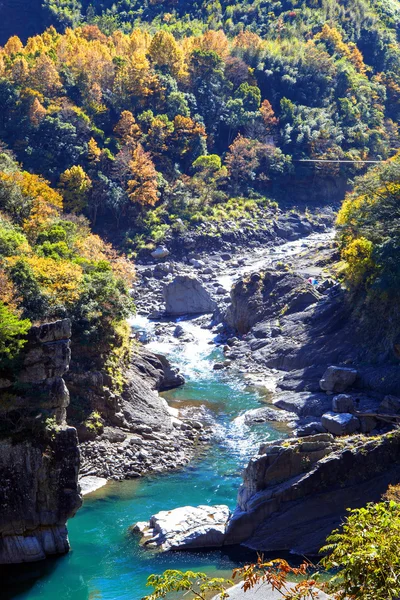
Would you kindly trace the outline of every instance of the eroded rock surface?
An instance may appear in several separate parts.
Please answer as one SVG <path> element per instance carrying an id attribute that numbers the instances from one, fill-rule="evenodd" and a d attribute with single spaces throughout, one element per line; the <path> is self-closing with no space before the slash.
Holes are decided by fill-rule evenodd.
<path id="1" fill-rule="evenodd" d="M 219 547 L 223 545 L 226 525 L 230 514 L 229 508 L 225 505 L 207 506 L 200 506 L 194 507 L 187 506 L 168 511 L 162 511 L 151 517 L 150 521 L 137 523 L 133 531 L 142 535 L 142 542 L 146 547 L 157 548 L 164 551 L 212 547 Z"/>
<path id="2" fill-rule="evenodd" d="M 368 439 L 358 436 L 342 439 L 323 434 L 295 440 L 268 443 L 261 447 L 258 455 L 251 459 L 244 472 L 243 483 L 238 496 L 238 505 L 228 524 L 224 544 L 242 544 L 260 551 L 280 551 L 287 550 L 300 554 L 317 554 L 328 534 L 339 525 L 346 513 L 346 509 L 363 506 L 369 501 L 378 501 L 390 483 L 397 483 L 400 479 L 400 470 L 398 464 L 400 457 L 400 432 L 391 432 L 377 439 Z"/>
<path id="3" fill-rule="evenodd" d="M 202 314 L 211 313 L 216 309 L 217 305 L 212 299 L 209 293 L 198 279 L 194 277 L 183 275 L 179 275 L 171 282 L 166 285 L 164 289 L 164 297 L 166 308 L 166 314 L 171 315 Z"/>
<path id="4" fill-rule="evenodd" d="M 69 400 L 69 394 L 62 377 L 68 369 L 70 359 L 69 338 L 72 330 L 69 319 L 32 328 L 21 358 L 21 369 L 14 371 L 6 388 L 0 391 L 0 564 L 40 561 L 50 555 L 67 553 L 69 549 L 66 525 L 67 519 L 73 516 L 82 503 L 78 484 L 79 454 L 76 430 L 66 425 L 65 415 Z"/>

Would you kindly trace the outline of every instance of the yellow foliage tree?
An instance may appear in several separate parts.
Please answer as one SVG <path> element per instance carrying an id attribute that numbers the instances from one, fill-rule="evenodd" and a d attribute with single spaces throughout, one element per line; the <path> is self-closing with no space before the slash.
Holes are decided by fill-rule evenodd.
<path id="1" fill-rule="evenodd" d="M 184 73 L 184 55 L 182 50 L 171 33 L 161 30 L 155 34 L 151 42 L 148 53 L 152 63 L 160 68 L 165 68 L 175 77 L 176 77 Z"/>
<path id="2" fill-rule="evenodd" d="M 23 171 L 10 173 L 0 172 L 0 181 L 12 183 L 19 187 L 23 196 L 28 199 L 32 200 L 40 198 L 46 203 L 55 208 L 61 210 L 63 205 L 61 195 L 48 184 L 50 183 L 40 176 Z"/>
<path id="3" fill-rule="evenodd" d="M 158 199 L 158 189 L 157 172 L 153 162 L 149 154 L 144 151 L 143 147 L 139 144 L 132 154 L 132 159 L 129 164 L 130 172 L 130 178 L 128 182 L 128 194 L 130 199 L 134 204 L 145 205 L 155 205 Z"/>
<path id="4" fill-rule="evenodd" d="M 373 243 L 365 238 L 361 237 L 351 241 L 342 252 L 342 258 L 347 262 L 346 272 L 347 278 L 350 284 L 356 288 L 363 284 L 367 286 L 373 277 L 375 266 L 372 256 L 373 250 Z"/>
<path id="5" fill-rule="evenodd" d="M 58 95 L 62 89 L 62 84 L 58 72 L 54 63 L 47 55 L 41 54 L 38 58 L 34 66 L 31 71 L 30 80 L 32 87 L 42 93 L 46 96 L 50 97 Z"/>
<path id="6" fill-rule="evenodd" d="M 8 276 L 6 272 L 0 267 L 0 301 L 8 307 L 15 315 L 20 316 L 22 312 L 19 307 L 21 300 L 15 287 L 15 286 Z"/>
<path id="7" fill-rule="evenodd" d="M 217 53 L 220 57 L 224 59 L 228 56 L 229 52 L 229 41 L 223 30 L 216 31 L 210 30 L 201 36 L 197 38 L 193 41 L 193 47 L 205 51 L 212 51 Z"/>
<path id="8" fill-rule="evenodd" d="M 94 138 L 91 138 L 88 143 L 88 157 L 91 162 L 94 163 L 98 162 L 100 160 L 102 152 Z"/>
<path id="9" fill-rule="evenodd" d="M 133 114 L 129 111 L 126 110 L 121 113 L 120 119 L 114 129 L 114 132 L 118 138 L 119 137 L 123 145 L 135 145 L 139 138 L 141 134 L 140 128 L 137 124 Z"/>
<path id="10" fill-rule="evenodd" d="M 54 260 L 53 258 L 32 256 L 25 259 L 32 269 L 37 280 L 42 289 L 48 296 L 51 305 L 71 305 L 79 299 L 81 292 L 81 286 L 83 278 L 83 271 L 80 265 L 64 260 Z"/>
<path id="11" fill-rule="evenodd" d="M 4 47 L 4 51 L 8 56 L 12 56 L 17 54 L 23 51 L 23 45 L 19 37 L 17 36 L 12 36 L 7 42 Z"/>
<path id="12" fill-rule="evenodd" d="M 60 187 L 64 200 L 64 207 L 67 212 L 77 213 L 82 212 L 86 205 L 87 201 L 87 195 L 92 186 L 92 182 L 81 166 L 73 166 L 60 175 Z"/>

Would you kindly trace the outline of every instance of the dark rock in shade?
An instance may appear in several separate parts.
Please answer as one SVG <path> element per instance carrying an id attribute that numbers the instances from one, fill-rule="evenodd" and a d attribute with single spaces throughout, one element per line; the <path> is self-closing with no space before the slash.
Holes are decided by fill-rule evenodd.
<path id="1" fill-rule="evenodd" d="M 247 333 L 255 324 L 279 314 L 291 314 L 299 312 L 318 301 L 321 297 L 310 284 L 300 275 L 283 271 L 275 271 L 269 270 L 262 274 L 256 273 L 247 278 L 242 279 L 233 286 L 231 293 L 231 304 L 226 312 L 225 319 L 226 323 L 241 334 Z M 262 337 L 260 334 L 255 337 Z"/>
<path id="2" fill-rule="evenodd" d="M 179 369 L 172 367 L 168 359 L 163 355 L 150 352 L 144 348 L 140 348 L 140 352 L 135 352 L 132 358 L 132 366 L 139 371 L 147 382 L 151 382 L 152 386 L 158 391 L 162 391 L 175 388 L 184 384 L 185 380 L 182 374 L 180 374 Z"/>
<path id="3" fill-rule="evenodd" d="M 280 442 L 271 442 L 261 447 L 259 455 L 251 459 L 244 472 L 243 483 L 238 495 L 238 505 L 228 524 L 224 544 L 229 545 L 238 543 L 259 551 L 282 551 L 287 550 L 300 554 L 316 555 L 323 544 L 328 534 L 339 525 L 346 514 L 346 509 L 364 506 L 367 501 L 378 501 L 390 483 L 398 483 L 400 479 L 398 464 L 400 457 L 400 432 L 393 432 L 367 442 L 362 437 L 354 436 L 341 441 L 327 434 Z"/>
<path id="4" fill-rule="evenodd" d="M 322 378 L 320 382 L 320 386 L 322 390 L 332 393 L 342 393 L 353 385 L 357 378 L 357 370 L 345 367 L 329 366 Z"/>
<path id="5" fill-rule="evenodd" d="M 386 395 L 388 396 L 385 396 L 379 408 L 381 412 L 386 413 L 384 412 L 391 414 L 399 414 L 400 412 L 400 398 L 390 395 Z"/>
<path id="6" fill-rule="evenodd" d="M 197 279 L 193 277 L 185 275 L 181 275 L 174 278 L 174 280 L 166 285 L 163 292 L 166 305 L 166 314 L 171 315 L 201 314 L 212 313 L 217 307 L 216 303 L 212 299 L 208 291 L 204 288 L 202 283 Z"/>
<path id="7" fill-rule="evenodd" d="M 279 408 L 296 414 L 300 417 L 305 417 L 309 416 L 316 417 L 320 417 L 331 408 L 331 401 L 325 394 L 319 393 L 314 393 L 302 392 L 298 393 L 294 392 L 278 392 L 273 399 L 273 404 Z"/>
<path id="8" fill-rule="evenodd" d="M 0 564 L 31 562 L 41 560 L 50 555 L 63 554 L 69 550 L 66 522 L 82 504 L 78 482 L 79 454 L 76 430 L 66 425 L 65 417 L 69 399 L 69 394 L 62 377 L 68 369 L 70 360 L 69 337 L 71 333 L 71 324 L 69 319 L 32 328 L 28 336 L 28 342 L 21 355 L 21 370 L 14 373 L 15 379 L 7 389 L 8 402 L 2 402 L 0 393 Z M 10 403 L 10 393 L 13 398 Z"/>
<path id="9" fill-rule="evenodd" d="M 323 415 L 321 420 L 322 424 L 328 432 L 334 435 L 338 436 L 349 435 L 359 430 L 360 428 L 360 423 L 359 419 L 350 413 L 346 413 L 328 412 Z"/>
<path id="10" fill-rule="evenodd" d="M 332 408 L 333 412 L 340 413 L 352 413 L 355 407 L 353 398 L 351 396 L 344 394 L 340 394 L 334 397 L 332 401 Z"/>

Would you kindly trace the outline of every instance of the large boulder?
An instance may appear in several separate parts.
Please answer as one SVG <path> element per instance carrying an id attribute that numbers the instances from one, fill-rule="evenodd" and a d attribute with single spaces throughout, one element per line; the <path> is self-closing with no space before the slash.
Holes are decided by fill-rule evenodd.
<path id="1" fill-rule="evenodd" d="M 168 249 L 162 246 L 158 246 L 151 254 L 151 256 L 156 260 L 160 260 L 167 257 L 170 253 Z"/>
<path id="2" fill-rule="evenodd" d="M 245 334 L 256 324 L 266 319 L 270 319 L 283 314 L 288 315 L 301 312 L 311 305 L 317 302 L 321 297 L 315 289 L 300 275 L 284 271 L 277 271 L 270 270 L 260 273 L 254 273 L 239 280 L 233 287 L 231 293 L 231 303 L 224 318 L 228 325 L 240 333 Z"/>
<path id="3" fill-rule="evenodd" d="M 350 368 L 333 366 L 329 366 L 320 381 L 320 385 L 321 389 L 329 393 L 341 393 L 345 391 L 353 385 L 357 378 L 357 370 Z"/>
<path id="4" fill-rule="evenodd" d="M 322 424 L 328 432 L 336 436 L 350 435 L 356 431 L 360 429 L 360 423 L 359 419 L 350 413 L 344 413 L 328 412 L 323 415 L 321 420 Z"/>
<path id="5" fill-rule="evenodd" d="M 355 408 L 353 399 L 351 396 L 344 394 L 339 394 L 333 398 L 332 403 L 332 408 L 333 412 L 338 413 L 353 413 Z"/>
<path id="6" fill-rule="evenodd" d="M 185 275 L 181 275 L 174 278 L 174 280 L 166 285 L 163 290 L 166 307 L 165 312 L 169 315 L 204 314 L 214 312 L 217 306 L 206 289 L 198 279 Z"/>
<path id="7" fill-rule="evenodd" d="M 368 501 L 377 502 L 390 484 L 398 483 L 400 479 L 398 464 L 400 457 L 400 432 L 393 432 L 367 441 L 361 435 L 339 440 L 328 434 L 323 434 L 305 438 L 271 442 L 262 446 L 258 455 L 251 459 L 243 474 L 243 483 L 238 496 L 238 505 L 228 523 L 224 545 L 242 544 L 257 551 L 281 552 L 287 550 L 298 554 L 315 555 L 323 545 L 328 534 L 340 525 L 348 508 L 363 507 Z"/>
<path id="8" fill-rule="evenodd" d="M 162 511 L 151 517 L 150 522 L 140 522 L 132 529 L 136 533 L 140 533 L 142 537 L 142 544 L 148 548 L 157 548 L 164 551 L 211 547 L 221 547 L 223 544 L 226 525 L 230 514 L 229 508 L 225 505 L 205 506 L 195 507 L 187 506 L 168 511 Z"/>

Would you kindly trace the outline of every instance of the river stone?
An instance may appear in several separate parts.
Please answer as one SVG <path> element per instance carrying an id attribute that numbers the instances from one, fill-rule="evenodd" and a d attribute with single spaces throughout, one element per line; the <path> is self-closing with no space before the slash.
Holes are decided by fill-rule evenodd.
<path id="1" fill-rule="evenodd" d="M 379 407 L 379 410 L 384 413 L 396 414 L 400 413 L 400 398 L 390 395 L 386 395 L 388 396 L 385 396 L 382 402 Z"/>
<path id="2" fill-rule="evenodd" d="M 338 413 L 352 413 L 354 410 L 354 402 L 352 397 L 348 395 L 344 394 L 339 395 L 334 397 L 332 401 L 332 408 L 333 412 Z"/>
<path id="3" fill-rule="evenodd" d="M 165 286 L 163 292 L 166 305 L 166 313 L 170 315 L 201 314 L 212 313 L 216 308 L 216 303 L 212 300 L 210 295 L 198 279 L 185 275 L 179 275 L 171 282 Z"/>
<path id="4" fill-rule="evenodd" d="M 157 260 L 165 258 L 170 254 L 169 250 L 166 247 L 160 246 L 156 248 L 151 254 L 152 257 Z"/>
<path id="5" fill-rule="evenodd" d="M 205 267 L 206 266 L 204 262 L 202 260 L 198 260 L 194 258 L 191 258 L 189 261 L 190 264 L 196 268 L 201 269 Z"/>
<path id="6" fill-rule="evenodd" d="M 145 547 L 156 548 L 164 551 L 211 547 L 219 547 L 223 546 L 226 525 L 230 515 L 229 507 L 225 505 L 207 506 L 202 505 L 195 507 L 187 506 L 168 511 L 162 511 L 151 517 L 150 522 L 138 522 L 132 531 L 142 534 L 142 542 Z"/>
<path id="7" fill-rule="evenodd" d="M 360 422 L 358 418 L 353 415 L 349 413 L 340 413 L 328 412 L 323 415 L 321 420 L 323 425 L 328 432 L 334 435 L 338 436 L 349 435 L 360 429 Z"/>
<path id="8" fill-rule="evenodd" d="M 325 372 L 320 382 L 321 389 L 327 392 L 332 392 L 341 393 L 350 387 L 355 383 L 357 376 L 357 371 L 354 369 L 344 367 L 330 366 Z"/>

